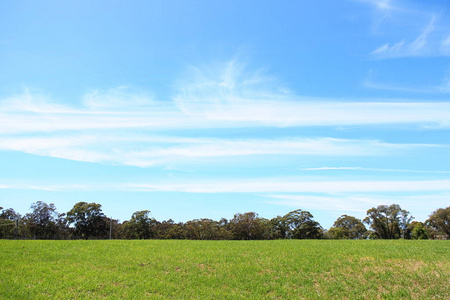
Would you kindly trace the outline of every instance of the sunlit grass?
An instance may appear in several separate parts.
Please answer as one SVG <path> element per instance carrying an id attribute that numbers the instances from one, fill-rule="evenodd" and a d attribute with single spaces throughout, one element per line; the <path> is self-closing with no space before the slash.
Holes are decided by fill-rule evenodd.
<path id="1" fill-rule="evenodd" d="M 160 240 L 126 241 L 13 241 L 2 240 L 0 263 L 0 299 L 95 299 L 99 298 L 120 299 L 166 298 L 179 299 L 197 298 L 202 299 L 327 299 L 396 299 L 401 298 L 424 299 L 433 298 L 447 299 L 450 294 L 450 241 L 342 241 L 308 240 L 252 241 L 167 241 Z"/>

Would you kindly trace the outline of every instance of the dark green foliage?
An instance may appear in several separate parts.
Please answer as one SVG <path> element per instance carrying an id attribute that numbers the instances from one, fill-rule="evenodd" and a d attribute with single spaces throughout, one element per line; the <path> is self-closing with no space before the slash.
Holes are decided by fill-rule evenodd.
<path id="1" fill-rule="evenodd" d="M 317 239 L 322 238 L 322 228 L 319 223 L 313 220 L 313 216 L 310 212 L 299 209 L 298 210 L 292 211 L 284 216 L 283 218 L 288 230 L 287 235 L 288 238 L 297 239 Z"/>
<path id="2" fill-rule="evenodd" d="M 18 225 L 18 221 L 20 218 L 20 214 L 17 213 L 11 208 L 3 210 L 3 207 L 0 207 L 0 238 L 14 238 L 18 233 L 18 229 L 16 226 Z"/>
<path id="3" fill-rule="evenodd" d="M 270 220 L 270 226 L 272 230 L 272 235 L 274 239 L 282 239 L 289 238 L 289 228 L 286 217 L 277 216 L 277 217 Z"/>
<path id="4" fill-rule="evenodd" d="M 0 210 L 2 210 L 0 215 L 0 219 L 5 220 L 15 220 L 20 218 L 21 216 L 20 214 L 14 211 L 15 210 L 11 208 L 3 210 L 3 207 L 0 207 Z"/>
<path id="5" fill-rule="evenodd" d="M 31 212 L 22 217 L 12 209 L 4 209 L 0 206 L 0 238 L 39 239 L 179 239 L 206 240 L 260 240 L 283 239 L 396 239 L 400 238 L 409 239 L 448 239 L 450 235 L 449 220 L 450 207 L 437 209 L 425 223 L 411 221 L 413 217 L 409 213 L 396 204 L 378 206 L 367 211 L 367 216 L 363 221 L 351 216 L 343 215 L 337 219 L 329 230 L 324 231 L 320 224 L 314 220 L 311 213 L 300 209 L 292 211 L 283 216 L 278 216 L 272 219 L 260 218 L 256 212 L 238 213 L 230 220 L 223 218 L 218 221 L 205 218 L 176 223 L 171 219 L 160 222 L 150 216 L 150 210 L 135 211 L 130 219 L 122 222 L 109 218 L 102 213 L 101 204 L 93 203 L 79 202 L 66 214 L 59 214 L 53 204 L 47 204 L 41 201 L 31 204 Z M 371 230 L 366 229 L 363 222 L 369 225 Z"/>
<path id="6" fill-rule="evenodd" d="M 108 238 L 109 227 L 108 220 L 102 212 L 100 204 L 94 203 L 78 202 L 67 214 L 67 220 L 69 224 L 74 224 L 75 228 L 75 232 L 74 233 L 76 237 L 81 238 L 87 239 L 92 238 Z"/>
<path id="7" fill-rule="evenodd" d="M 25 215 L 23 219 L 23 222 L 30 236 L 35 239 L 53 239 L 58 237 L 59 226 L 62 222 L 59 217 L 60 217 L 56 210 L 55 204 L 48 204 L 42 201 L 38 201 L 31 205 L 32 212 Z"/>
<path id="8" fill-rule="evenodd" d="M 138 211 L 134 213 L 129 221 L 124 222 L 123 226 L 124 236 L 129 239 L 149 239 L 155 237 L 155 232 L 154 227 L 156 220 L 150 217 L 150 211 L 146 210 Z"/>
<path id="9" fill-rule="evenodd" d="M 254 212 L 249 212 L 241 214 L 239 213 L 234 215 L 233 219 L 230 221 L 228 225 L 233 235 L 233 238 L 239 240 L 254 240 L 267 239 L 268 232 L 267 228 L 268 224 L 267 220 L 258 217 L 258 215 Z"/>
<path id="10" fill-rule="evenodd" d="M 372 208 L 367 211 L 367 217 L 363 221 L 370 226 L 373 231 L 373 237 L 383 239 L 388 239 L 409 238 L 409 232 L 408 227 L 413 217 L 406 210 L 402 210 L 400 206 L 396 204 L 393 204 L 389 206 L 385 205 L 381 205 L 376 208 Z"/>
<path id="11" fill-rule="evenodd" d="M 189 221 L 184 224 L 184 237 L 188 239 L 201 240 L 219 240 L 232 239 L 232 233 L 227 230 L 225 225 L 213 220 L 209 219 L 194 219 L 196 220 Z"/>
<path id="12" fill-rule="evenodd" d="M 334 222 L 333 226 L 327 232 L 328 237 L 334 239 L 362 239 L 366 237 L 367 228 L 363 224 L 360 219 L 355 218 L 354 216 L 343 215 Z"/>
<path id="13" fill-rule="evenodd" d="M 446 208 L 442 208 L 438 209 L 432 213 L 426 223 L 437 231 L 437 235 L 442 235 L 445 239 L 450 239 L 450 206 Z"/>
<path id="14" fill-rule="evenodd" d="M 428 239 L 428 237 L 426 225 L 421 222 L 413 221 L 410 225 L 411 238 L 417 240 Z"/>

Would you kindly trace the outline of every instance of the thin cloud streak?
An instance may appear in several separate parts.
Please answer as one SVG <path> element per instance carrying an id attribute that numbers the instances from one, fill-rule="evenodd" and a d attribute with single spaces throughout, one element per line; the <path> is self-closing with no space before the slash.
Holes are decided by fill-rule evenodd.
<path id="1" fill-rule="evenodd" d="M 353 102 L 334 99 L 311 98 L 295 95 L 281 84 L 260 71 L 250 72 L 245 70 L 245 65 L 232 61 L 226 64 L 208 68 L 195 68 L 185 75 L 185 79 L 176 85 L 173 101 L 162 101 L 154 100 L 150 92 L 137 91 L 127 87 L 120 87 L 108 90 L 88 92 L 82 99 L 79 107 L 72 107 L 58 103 L 41 95 L 34 95 L 27 91 L 23 94 L 7 98 L 0 102 L 0 133 L 9 135 L 41 132 L 54 133 L 65 131 L 81 132 L 91 130 L 115 131 L 120 130 L 177 130 L 211 128 L 277 127 L 322 126 L 350 126 L 359 125 L 372 126 L 388 124 L 414 124 L 424 127 L 450 127 L 450 103 L 422 101 L 410 102 L 388 100 L 372 102 L 360 99 L 364 102 Z"/>
<path id="2" fill-rule="evenodd" d="M 413 173 L 420 173 L 441 174 L 450 174 L 450 171 L 441 171 L 431 170 L 433 171 L 425 170 L 419 170 L 397 169 L 389 169 L 375 168 L 353 167 L 319 167 L 315 168 L 303 168 L 299 170 L 308 171 L 320 171 L 339 170 L 337 171 L 346 170 L 364 171 L 377 172 L 392 172 Z"/>
<path id="3" fill-rule="evenodd" d="M 310 196 L 312 195 L 286 195 L 280 194 L 268 195 L 267 197 L 272 199 L 266 202 L 270 204 L 292 207 L 296 208 L 300 207 L 304 209 L 321 211 L 326 207 L 328 212 L 335 212 L 339 214 L 344 214 L 352 213 L 357 217 L 364 218 L 368 209 L 384 204 L 388 205 L 394 203 L 398 204 L 410 211 L 416 220 L 421 220 L 425 221 L 435 208 L 448 205 L 448 200 L 450 196 L 448 193 L 424 193 L 420 195 L 361 195 L 355 194 Z M 428 209 L 424 209 L 423 203 L 427 203 Z"/>
<path id="4" fill-rule="evenodd" d="M 409 192 L 446 192 L 450 191 L 450 180 L 430 180 L 390 181 L 305 181 L 300 179 L 286 178 L 261 178 L 257 179 L 228 180 L 226 179 L 214 181 L 203 180 L 200 182 L 193 181 L 180 183 L 164 183 L 164 182 L 148 184 L 144 183 L 116 183 L 59 185 L 55 184 L 48 185 L 44 184 L 0 184 L 0 189 L 31 189 L 53 191 L 72 191 L 76 190 L 93 191 L 123 191 L 146 192 L 173 192 L 196 193 L 254 193 L 258 194 L 291 193 L 315 193 L 335 195 L 343 193 L 386 193 Z"/>
<path id="5" fill-rule="evenodd" d="M 370 79 L 366 79 L 366 80 L 362 82 L 362 85 L 367 88 L 383 90 L 396 91 L 416 93 L 430 94 L 437 93 L 446 94 L 450 93 L 450 85 L 447 79 L 440 85 L 432 86 L 416 87 L 404 86 L 395 84 L 391 84 L 376 82 Z"/>
<path id="6" fill-rule="evenodd" d="M 378 9 L 382 11 L 389 11 L 393 10 L 398 9 L 392 5 L 392 1 L 390 0 L 357 0 L 355 1 L 366 3 L 374 6 Z"/>
<path id="7" fill-rule="evenodd" d="M 36 114 L 6 113 L 0 109 L 0 133 L 7 134 L 42 132 L 72 131 L 89 130 L 95 129 L 106 130 L 118 129 L 173 130 L 204 128 L 269 127 L 326 126 L 376 125 L 389 124 L 420 124 L 425 125 L 434 124 L 441 127 L 450 127 L 450 103 L 364 103 L 302 102 L 288 101 L 284 102 L 260 101 L 254 101 L 250 104 L 235 104 L 218 109 L 207 104 L 197 108 L 201 113 L 194 116 L 187 116 L 176 110 L 156 107 L 148 111 L 138 111 L 130 113 L 92 112 L 61 113 L 49 112 Z"/>
<path id="8" fill-rule="evenodd" d="M 322 210 L 325 206 L 329 210 L 333 211 L 350 212 L 364 212 L 371 206 L 375 206 L 380 204 L 379 199 L 373 199 L 368 197 L 356 196 L 339 196 L 335 195 L 323 196 L 299 195 L 279 195 L 269 195 L 266 197 L 274 199 L 266 203 L 294 207 L 301 207 L 307 209 L 313 209 Z"/>
<path id="9" fill-rule="evenodd" d="M 436 37 L 432 36 L 435 29 L 435 24 L 438 17 L 433 16 L 430 21 L 420 34 L 412 42 L 407 42 L 404 40 L 391 45 L 387 43 L 383 45 L 371 52 L 372 55 L 378 58 L 394 58 L 403 57 L 426 56 L 444 56 L 448 55 L 446 48 L 446 44 L 442 37 Z"/>
<path id="10" fill-rule="evenodd" d="M 164 164 L 173 164 L 179 161 L 186 165 L 186 158 L 195 159 L 195 163 L 202 159 L 243 156 L 265 155 L 269 161 L 271 156 L 284 155 L 322 156 L 388 156 L 396 155 L 422 149 L 440 148 L 449 146 L 428 144 L 396 144 L 373 140 L 358 140 L 327 138 L 242 139 L 194 138 L 152 136 L 106 136 L 100 132 L 96 135 L 76 135 L 49 137 L 0 137 L 0 150 L 16 151 L 43 156 L 55 157 L 79 161 L 118 164 L 145 167 Z"/>
<path id="11" fill-rule="evenodd" d="M 194 182 L 186 184 L 127 184 L 122 188 L 143 191 L 171 191 L 195 193 L 298 193 L 327 193 L 370 192 L 374 192 L 378 193 L 385 192 L 401 192 L 446 191 L 450 191 L 450 180 L 409 181 L 326 181 L 322 182 L 312 181 L 303 181 L 288 179 L 282 181 L 279 178 L 271 180 L 266 179 L 231 181 L 222 180 L 224 181 L 210 183 L 206 182 L 198 183 Z"/>

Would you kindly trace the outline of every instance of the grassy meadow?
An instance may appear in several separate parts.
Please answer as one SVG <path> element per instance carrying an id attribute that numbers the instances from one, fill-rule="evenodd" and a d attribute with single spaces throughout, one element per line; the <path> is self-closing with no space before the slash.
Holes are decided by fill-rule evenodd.
<path id="1" fill-rule="evenodd" d="M 24 241 L 0 240 L 0 299 L 7 299 L 232 299 L 450 299 L 450 241 L 362 240 L 351 241 L 325 240 L 228 241 L 151 240 L 61 241 Z"/>

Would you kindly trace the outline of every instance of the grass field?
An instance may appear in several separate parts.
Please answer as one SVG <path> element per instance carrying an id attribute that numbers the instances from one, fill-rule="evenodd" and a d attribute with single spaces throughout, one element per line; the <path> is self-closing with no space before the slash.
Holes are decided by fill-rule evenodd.
<path id="1" fill-rule="evenodd" d="M 134 241 L 22 241 L 0 240 L 0 299 L 96 299 L 100 298 L 117 299 L 245 299 L 410 299 L 450 299 L 450 241 L 357 241 L 301 240 L 257 241 L 170 241 L 156 240 Z"/>

